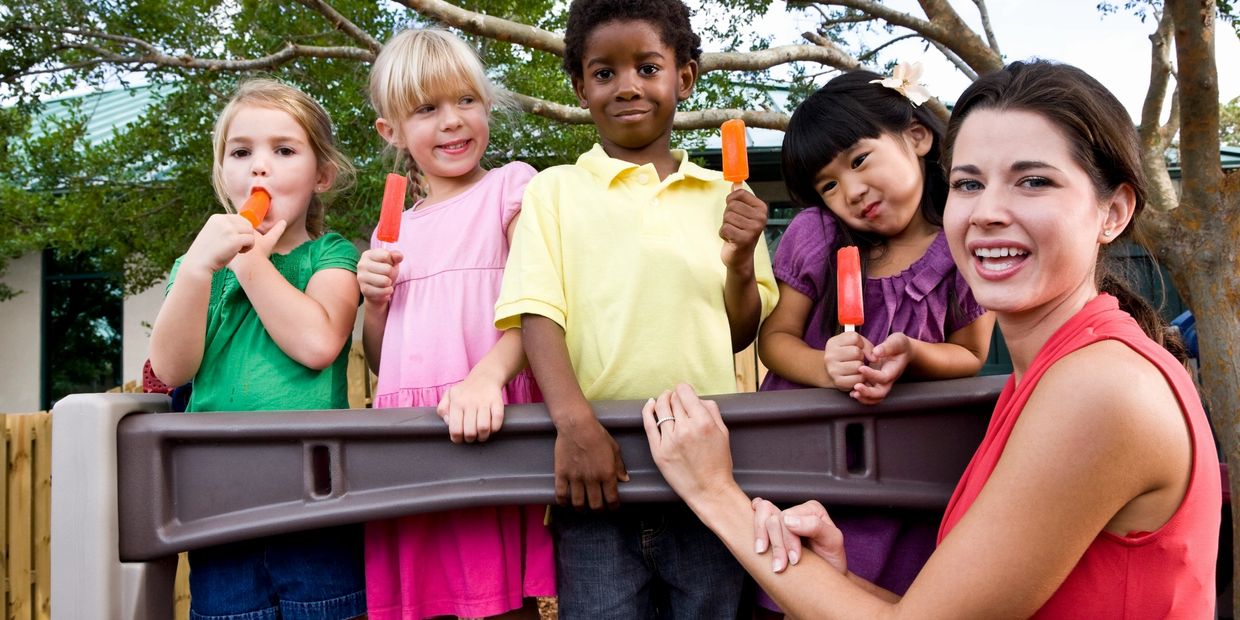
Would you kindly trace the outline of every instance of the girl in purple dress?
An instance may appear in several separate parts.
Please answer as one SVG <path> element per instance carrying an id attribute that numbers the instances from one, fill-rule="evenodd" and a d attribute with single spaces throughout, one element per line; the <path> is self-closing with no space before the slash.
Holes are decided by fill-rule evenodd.
<path id="1" fill-rule="evenodd" d="M 779 303 L 761 327 L 757 350 L 769 370 L 762 391 L 808 387 L 833 387 L 868 405 L 881 402 L 900 378 L 919 380 L 959 378 L 977 374 L 986 358 L 994 319 L 977 304 L 954 264 L 941 226 L 948 185 L 940 162 L 941 120 L 919 104 L 926 100 L 920 85 L 860 70 L 840 75 L 802 102 L 790 120 L 783 146 L 783 170 L 790 197 L 805 208 L 792 220 L 779 244 L 773 265 L 780 291 Z M 902 594 L 933 549 L 936 518 L 908 519 L 894 515 L 868 514 L 836 519 L 848 542 L 849 565 L 855 573 Z M 859 246 L 864 280 L 864 324 L 855 332 L 841 332 L 836 313 L 836 249 L 849 245 Z"/>

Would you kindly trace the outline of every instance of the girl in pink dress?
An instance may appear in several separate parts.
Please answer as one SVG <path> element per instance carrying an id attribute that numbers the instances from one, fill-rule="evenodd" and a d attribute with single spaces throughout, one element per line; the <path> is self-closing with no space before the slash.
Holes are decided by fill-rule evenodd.
<path id="1" fill-rule="evenodd" d="M 372 69 L 369 96 L 378 115 L 376 129 L 408 167 L 425 175 L 427 196 L 403 213 L 398 243 L 373 242 L 358 264 L 358 279 L 364 298 L 363 343 L 368 364 L 377 375 L 376 408 L 434 406 L 447 425 L 452 442 L 486 441 L 502 427 L 505 404 L 538 401 L 537 388 L 525 365 L 519 330 L 496 331 L 493 311 L 525 185 L 536 171 L 519 161 L 489 171 L 479 165 L 489 140 L 489 116 L 496 95 L 475 52 L 451 33 L 430 29 L 398 33 L 383 48 Z M 482 617 L 508 614 L 537 617 L 533 597 L 555 595 L 554 555 L 542 505 L 459 509 L 371 523 L 366 526 L 367 605 L 371 619 L 412 619 L 443 615 Z"/>

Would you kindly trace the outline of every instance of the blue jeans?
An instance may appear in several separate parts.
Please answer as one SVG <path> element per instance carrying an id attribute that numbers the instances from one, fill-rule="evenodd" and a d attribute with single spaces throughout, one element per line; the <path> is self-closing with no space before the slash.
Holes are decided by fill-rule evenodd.
<path id="1" fill-rule="evenodd" d="M 361 525 L 349 525 L 281 535 L 217 546 L 189 552 L 191 603 L 190 617 L 194 620 L 254 620 L 349 619 L 365 614 L 364 566 Z"/>
<path id="2" fill-rule="evenodd" d="M 721 541 L 683 504 L 623 505 L 617 512 L 578 512 L 571 508 L 555 508 L 553 520 L 556 547 L 560 619 L 565 620 L 588 619 L 630 619 L 645 618 L 733 620 L 737 615 L 745 573 Z"/>

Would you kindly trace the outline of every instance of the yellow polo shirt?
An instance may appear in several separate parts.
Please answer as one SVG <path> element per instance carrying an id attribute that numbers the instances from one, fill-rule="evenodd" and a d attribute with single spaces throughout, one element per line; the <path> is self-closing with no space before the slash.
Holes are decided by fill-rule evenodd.
<path id="1" fill-rule="evenodd" d="M 523 313 L 550 317 L 564 329 L 568 351 L 579 383 L 588 400 L 645 399 L 684 381 L 706 395 L 735 392 L 734 360 L 723 292 L 727 269 L 719 258 L 723 241 L 718 234 L 731 185 L 719 172 L 695 166 L 681 149 L 672 152 L 681 165 L 661 182 L 653 165 L 638 165 L 609 157 L 597 144 L 574 164 L 554 167 L 537 174 L 528 184 L 496 307 L 496 325 L 500 330 L 519 326 Z M 754 251 L 755 272 L 764 320 L 777 301 L 777 287 L 764 237 Z"/>

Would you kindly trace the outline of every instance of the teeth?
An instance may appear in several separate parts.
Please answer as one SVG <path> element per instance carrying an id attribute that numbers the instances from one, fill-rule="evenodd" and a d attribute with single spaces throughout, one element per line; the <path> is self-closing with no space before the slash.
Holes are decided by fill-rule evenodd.
<path id="1" fill-rule="evenodd" d="M 977 257 L 982 258 L 1003 258 L 1011 256 L 1022 256 L 1027 254 L 1028 252 L 1022 249 L 1012 247 L 1006 248 L 977 248 L 974 252 Z"/>

